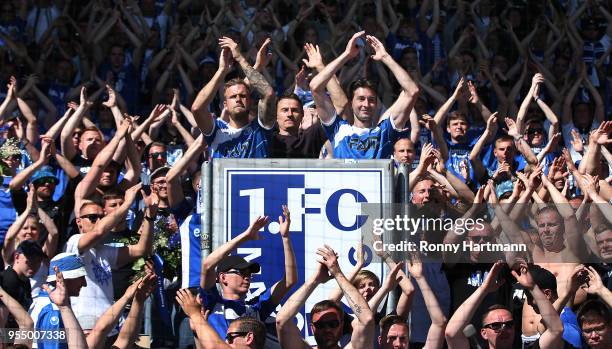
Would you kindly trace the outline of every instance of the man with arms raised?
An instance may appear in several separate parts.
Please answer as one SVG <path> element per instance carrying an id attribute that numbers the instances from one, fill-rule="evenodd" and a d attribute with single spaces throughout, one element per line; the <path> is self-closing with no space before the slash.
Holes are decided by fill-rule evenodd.
<path id="1" fill-rule="evenodd" d="M 319 257 L 316 272 L 286 302 L 276 316 L 276 324 L 278 336 L 282 348 L 300 349 L 311 349 L 310 345 L 302 338 L 299 330 L 293 319 L 305 303 L 307 299 L 318 285 L 324 283 L 330 279 L 328 272 L 335 278 L 356 317 L 352 324 L 351 342 L 344 348 L 361 349 L 372 348 L 375 330 L 375 318 L 367 303 L 356 288 L 349 282 L 340 269 L 335 252 L 328 245 L 316 250 Z M 342 335 L 344 324 L 344 312 L 338 303 L 329 300 L 325 300 L 315 304 L 311 312 L 311 321 L 310 328 L 315 338 L 318 349 L 340 349 L 338 342 Z"/>
<path id="2" fill-rule="evenodd" d="M 190 320 L 190 325 L 197 334 L 199 343 L 202 349 L 264 349 L 266 340 L 266 329 L 264 323 L 256 319 L 246 316 L 238 318 L 231 323 L 228 327 L 227 332 L 224 336 L 225 342 L 208 321 L 208 317 L 211 312 L 207 310 L 202 316 L 201 308 L 194 295 L 190 293 L 188 289 L 182 289 L 177 292 L 176 300 Z"/>
<path id="3" fill-rule="evenodd" d="M 344 52 L 321 71 L 310 83 L 311 90 L 316 104 L 318 113 L 328 137 L 333 146 L 335 158 L 378 159 L 386 159 L 391 157 L 394 143 L 399 137 L 414 106 L 419 89 L 409 75 L 386 51 L 383 44 L 376 38 L 372 36 L 366 36 L 368 44 L 372 46 L 375 52 L 371 59 L 383 62 L 392 72 L 403 89 L 396 101 L 381 117 L 382 122 L 377 126 L 377 117 L 373 114 L 377 108 L 377 98 L 374 86 L 369 80 L 361 79 L 352 83 L 350 95 L 352 112 L 354 116 L 354 124 L 352 125 L 338 117 L 331 100 L 325 94 L 325 86 L 338 70 L 351 59 L 358 56 L 360 49 L 356 42 L 362 38 L 365 32 L 358 32 L 350 39 Z M 411 127 L 413 132 L 418 132 L 418 124 Z"/>
<path id="4" fill-rule="evenodd" d="M 283 210 L 283 217 L 279 217 L 280 233 L 282 239 L 284 254 L 285 275 L 269 289 L 262 293 L 258 298 L 250 300 L 245 299 L 249 291 L 253 274 L 259 272 L 261 268 L 257 262 L 248 262 L 242 257 L 228 254 L 250 240 L 259 240 L 259 231 L 269 223 L 268 217 L 258 216 L 244 232 L 213 251 L 202 263 L 200 286 L 200 294 L 202 302 L 204 308 L 211 311 L 209 322 L 220 336 L 225 336 L 230 325 L 242 315 L 264 321 L 272 312 L 297 281 L 297 269 L 294 254 L 289 235 L 290 219 L 289 212 L 284 205 Z M 221 295 L 216 286 L 217 281 L 223 293 Z"/>
<path id="5" fill-rule="evenodd" d="M 192 110 L 196 123 L 206 138 L 212 158 L 261 158 L 268 157 L 268 143 L 275 120 L 274 107 L 276 99 L 272 88 L 262 75 L 249 65 L 245 58 L 241 53 L 237 44 L 231 38 L 224 37 L 219 40 L 222 49 L 218 70 L 206 86 L 199 92 L 192 106 Z M 233 79 L 225 83 L 224 98 L 224 107 L 230 115 L 230 123 L 214 118 L 208 110 L 209 105 L 230 69 L 232 57 L 240 66 L 248 81 L 248 85 L 243 79 Z M 249 122 L 249 113 L 251 100 L 250 93 L 252 87 L 262 98 L 258 104 L 257 118 Z"/>
<path id="6" fill-rule="evenodd" d="M 497 291 L 503 283 L 503 279 L 497 279 L 503 266 L 502 262 L 498 261 L 493 266 L 484 282 L 455 312 L 449 321 L 445 333 L 449 349 L 461 349 L 470 347 L 469 339 L 464 335 L 463 330 L 473 316 L 476 310 L 488 293 Z M 542 316 L 542 320 L 546 328 L 538 340 L 540 349 L 554 349 L 562 347 L 562 336 L 563 326 L 558 314 L 544 293 L 533 280 L 527 264 L 520 263 L 520 274 L 512 269 L 512 274 L 521 285 L 530 293 Z M 489 349 L 511 349 L 514 341 L 515 331 L 514 321 L 511 311 L 501 305 L 492 305 L 484 314 L 482 320 L 481 336 L 486 340 Z"/>

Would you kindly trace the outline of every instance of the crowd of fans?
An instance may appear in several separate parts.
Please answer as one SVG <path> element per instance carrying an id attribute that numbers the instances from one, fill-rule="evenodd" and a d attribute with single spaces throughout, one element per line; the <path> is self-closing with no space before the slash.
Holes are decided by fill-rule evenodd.
<path id="1" fill-rule="evenodd" d="M 161 348 L 310 348 L 294 320 L 318 285 L 336 281 L 338 289 L 313 307 L 302 325 L 320 348 L 552 348 L 612 348 L 612 203 L 610 135 L 612 131 L 612 1 L 600 0 L 499 1 L 425 0 L 140 0 L 4 0 L 0 11 L 0 152 L 0 235 L 3 270 L 0 274 L 0 326 L 39 334 L 10 338 L 15 347 L 59 348 L 150 347 Z M 385 281 L 366 269 L 361 246 L 354 270 L 341 271 L 334 248 L 320 243 L 316 270 L 300 284 L 291 238 L 289 209 L 279 219 L 285 274 L 260 296 L 246 300 L 253 273 L 266 273 L 265 266 L 230 254 L 245 242 L 257 239 L 270 218 L 258 217 L 247 230 L 203 257 L 201 252 L 200 167 L 204 160 L 216 158 L 392 159 L 397 167 L 408 166 L 410 211 L 417 217 L 487 220 L 479 226 L 456 223 L 449 229 L 420 230 L 412 240 L 443 244 L 466 242 L 483 246 L 502 242 L 527 246 L 524 252 L 461 251 L 396 254 L 374 251 L 389 268 Z M 152 299 L 152 343 L 139 342 L 146 299 Z M 400 294 L 394 307 L 386 306 L 392 293 Z M 43 330 L 56 336 L 52 339 L 39 337 Z"/>

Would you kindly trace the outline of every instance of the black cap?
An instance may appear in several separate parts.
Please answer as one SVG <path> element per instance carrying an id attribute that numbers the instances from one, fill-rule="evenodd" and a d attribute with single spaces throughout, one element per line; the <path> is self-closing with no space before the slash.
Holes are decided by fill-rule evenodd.
<path id="1" fill-rule="evenodd" d="M 217 273 L 225 272 L 229 270 L 234 269 L 240 270 L 249 269 L 253 273 L 257 273 L 260 271 L 260 267 L 259 263 L 253 262 L 248 262 L 243 258 L 239 256 L 234 255 L 230 255 L 223 258 L 218 264 L 216 269 Z"/>
<path id="2" fill-rule="evenodd" d="M 45 254 L 40 246 L 37 242 L 31 241 L 26 240 L 26 241 L 21 242 L 18 246 L 15 251 L 16 253 L 20 253 L 24 255 L 28 258 L 35 257 L 41 257 L 45 256 Z"/>

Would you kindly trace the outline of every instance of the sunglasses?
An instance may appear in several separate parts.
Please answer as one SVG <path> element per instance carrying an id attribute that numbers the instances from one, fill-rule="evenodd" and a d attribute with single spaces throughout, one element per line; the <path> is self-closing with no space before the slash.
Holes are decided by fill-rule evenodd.
<path id="1" fill-rule="evenodd" d="M 8 156 L 8 159 L 10 159 L 14 161 L 21 161 L 22 157 L 22 155 L 20 154 L 14 154 L 16 155 L 12 155 Z"/>
<path id="2" fill-rule="evenodd" d="M 513 319 L 505 322 L 494 322 L 483 326 L 484 328 L 488 328 L 496 332 L 498 332 L 506 328 L 510 328 L 514 327 L 514 323 Z"/>
<path id="3" fill-rule="evenodd" d="M 83 215 L 79 218 L 83 219 L 83 218 L 87 219 L 93 223 L 95 223 L 100 219 L 104 216 L 103 215 L 95 214 L 90 214 L 86 215 Z"/>
<path id="4" fill-rule="evenodd" d="M 56 183 L 55 179 L 51 178 L 42 178 L 44 179 L 40 179 L 32 183 L 36 186 L 51 185 L 56 184 Z"/>
<path id="5" fill-rule="evenodd" d="M 160 158 L 158 157 L 166 158 L 166 153 L 158 152 L 154 152 L 149 154 L 149 158 Z"/>
<path id="6" fill-rule="evenodd" d="M 249 279 L 252 275 L 251 271 L 247 270 L 242 270 L 244 271 L 238 270 L 230 270 L 223 273 L 228 274 L 234 274 L 242 276 L 244 278 L 249 277 Z"/>
<path id="7" fill-rule="evenodd" d="M 250 332 L 228 332 L 225 338 L 228 343 L 232 343 L 235 338 L 240 337 L 244 337 Z"/>
<path id="8" fill-rule="evenodd" d="M 544 132 L 544 130 L 540 128 L 535 128 L 527 130 L 527 134 L 533 134 L 538 133 L 543 134 Z"/>
<path id="9" fill-rule="evenodd" d="M 481 243 L 491 242 L 495 240 L 494 239 L 493 237 L 483 236 L 468 236 L 468 238 L 474 242 Z"/>
<path id="10" fill-rule="evenodd" d="M 337 320 L 332 320 L 328 321 L 321 321 L 313 322 L 313 324 L 315 328 L 320 330 L 323 329 L 333 329 L 337 328 L 340 324 L 341 323 Z"/>

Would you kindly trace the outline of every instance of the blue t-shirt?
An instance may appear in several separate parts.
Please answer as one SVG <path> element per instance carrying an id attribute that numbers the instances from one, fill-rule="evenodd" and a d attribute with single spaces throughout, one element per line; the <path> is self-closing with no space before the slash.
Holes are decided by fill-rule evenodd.
<path id="1" fill-rule="evenodd" d="M 47 293 L 44 291 L 40 291 L 39 296 L 34 301 L 29 311 L 30 315 L 34 321 L 34 326 L 36 330 L 43 331 L 49 331 L 63 329 L 64 326 L 59 309 L 49 298 Z M 64 340 L 52 341 L 37 341 L 37 349 L 68 349 L 68 348 L 65 338 Z"/>
<path id="2" fill-rule="evenodd" d="M 10 227 L 15 221 L 17 217 L 17 212 L 15 207 L 13 203 L 11 192 L 9 188 L 9 184 L 13 177 L 7 176 L 3 176 L 0 178 L 2 182 L 0 186 L 0 243 L 3 244 L 5 236 L 7 232 Z"/>
<path id="3" fill-rule="evenodd" d="M 179 228 L 181 247 L 182 271 L 182 283 L 181 288 L 199 287 L 200 283 L 201 259 L 201 214 L 197 212 L 197 208 L 191 200 L 184 199 L 179 205 L 171 209 L 177 221 Z"/>
<path id="4" fill-rule="evenodd" d="M 204 308 L 211 311 L 208 320 L 209 324 L 214 328 L 221 338 L 225 338 L 228 328 L 232 321 L 240 317 L 251 317 L 259 320 L 263 322 L 273 312 L 276 305 L 272 302 L 270 289 L 268 289 L 261 295 L 249 301 L 237 300 L 229 300 L 222 298 L 215 286 L 210 289 L 206 290 L 200 288 L 200 294 Z"/>
<path id="5" fill-rule="evenodd" d="M 115 83 L 113 87 L 124 99 L 128 108 L 128 113 L 135 113 L 138 109 L 138 104 L 139 80 L 139 76 L 137 71 L 132 64 L 125 64 L 119 71 L 115 72 L 109 63 L 105 63 L 98 70 L 98 76 L 105 81 L 109 72 L 113 75 Z"/>
<path id="6" fill-rule="evenodd" d="M 374 128 L 359 128 L 351 125 L 336 114 L 329 123 L 322 123 L 325 132 L 332 145 L 335 158 L 346 159 L 389 159 L 393 153 L 393 146 L 396 140 L 400 138 L 400 132 L 405 130 L 397 129 L 394 124 L 391 116 L 383 121 Z"/>
<path id="7" fill-rule="evenodd" d="M 227 123 L 220 119 L 214 119 L 213 129 L 210 135 L 205 135 L 205 140 L 209 146 L 209 150 L 212 158 L 267 158 L 269 155 L 269 142 L 272 135 L 272 128 L 268 129 L 263 126 L 257 118 L 245 126 L 239 129 L 233 128 Z"/>
<path id="8" fill-rule="evenodd" d="M 581 348 L 582 342 L 582 333 L 578 323 L 576 315 L 571 309 L 572 308 L 565 306 L 560 315 L 561 320 L 563 325 L 563 332 L 562 336 L 563 340 L 571 345 L 576 348 Z"/>
<path id="9" fill-rule="evenodd" d="M 449 157 L 446 163 L 446 167 L 456 176 L 459 178 L 464 178 L 461 174 L 461 167 L 463 162 L 466 162 L 469 176 L 472 181 L 475 181 L 473 168 L 469 160 L 469 155 L 482 134 L 475 130 L 471 129 L 466 132 L 466 142 L 456 143 L 451 140 L 449 135 L 445 133 L 445 139 L 448 149 Z"/>

